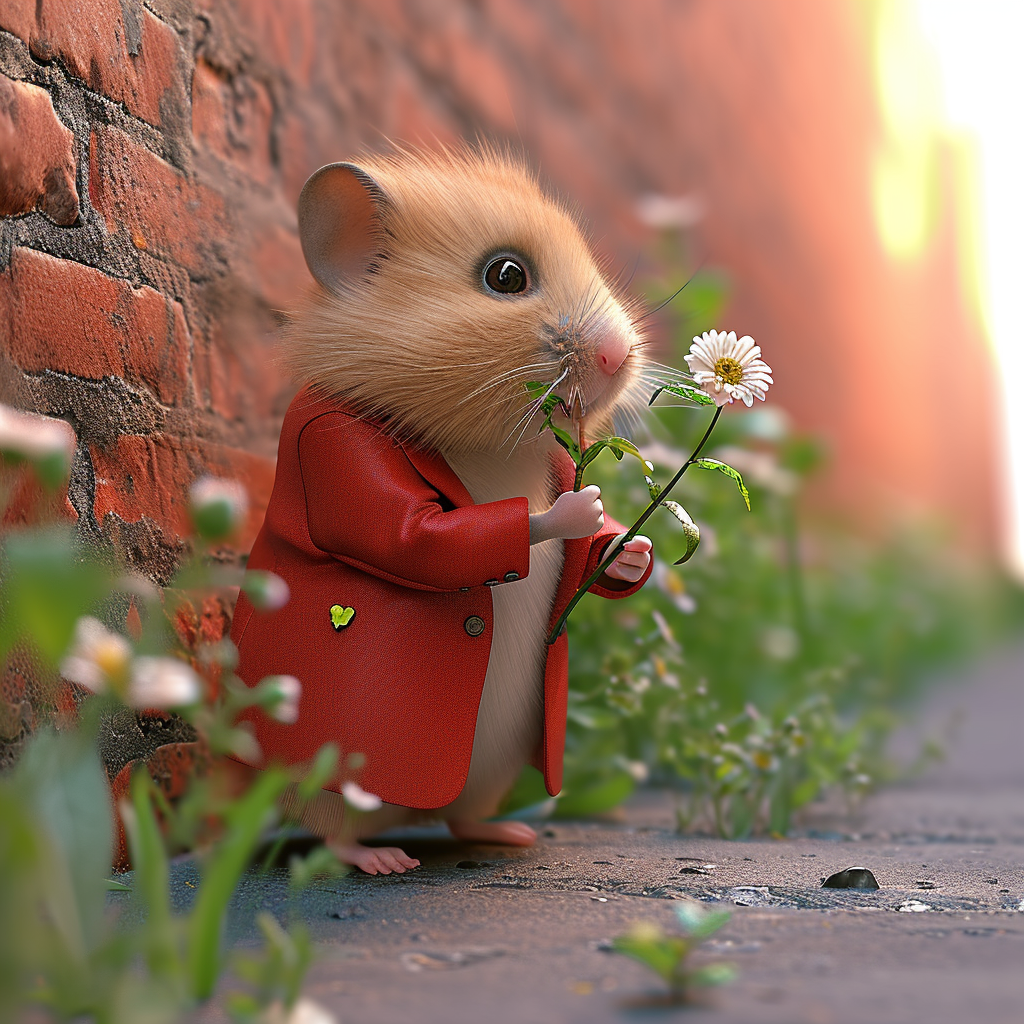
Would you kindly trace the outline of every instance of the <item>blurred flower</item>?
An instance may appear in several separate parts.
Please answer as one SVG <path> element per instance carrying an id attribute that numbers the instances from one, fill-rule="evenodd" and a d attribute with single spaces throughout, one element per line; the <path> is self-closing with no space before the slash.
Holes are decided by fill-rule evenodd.
<path id="1" fill-rule="evenodd" d="M 262 759 L 262 751 L 248 722 L 241 722 L 231 731 L 229 743 L 230 752 L 244 763 L 252 765 L 259 764 Z"/>
<path id="2" fill-rule="evenodd" d="M 52 487 L 60 483 L 68 473 L 76 442 L 75 433 L 68 423 L 60 420 L 17 411 L 0 403 L 0 455 L 32 463 L 44 484 Z"/>
<path id="3" fill-rule="evenodd" d="M 676 608 L 684 614 L 691 614 L 696 611 L 697 605 L 693 597 L 685 591 L 685 586 L 680 574 L 658 559 L 656 559 L 652 576 L 656 586 L 665 594 Z"/>
<path id="4" fill-rule="evenodd" d="M 200 680 L 194 671 L 185 663 L 177 658 L 163 656 L 157 657 L 150 656 L 137 658 L 132 667 L 126 702 L 135 708 L 171 708 L 195 703 L 199 699 L 201 691 Z"/>
<path id="5" fill-rule="evenodd" d="M 248 496 L 243 486 L 237 482 L 206 476 L 195 482 L 190 491 L 190 513 L 197 532 L 204 538 L 210 540 L 221 540 L 229 536 L 240 526 L 246 515 L 248 507 Z"/>
<path id="6" fill-rule="evenodd" d="M 764 629 L 761 634 L 760 641 L 761 648 L 766 655 L 779 661 L 789 661 L 799 652 L 800 642 L 799 637 L 794 630 L 786 626 L 771 626 Z"/>
<path id="7" fill-rule="evenodd" d="M 671 647 L 676 649 L 680 646 L 673 633 L 667 621 L 664 617 L 661 612 L 656 609 L 651 612 L 652 617 L 663 640 Z"/>
<path id="8" fill-rule="evenodd" d="M 790 496 L 797 490 L 798 482 L 797 475 L 780 466 L 772 454 L 756 452 L 736 446 L 725 446 L 715 451 L 715 456 L 740 472 L 745 479 L 781 496 Z"/>
<path id="9" fill-rule="evenodd" d="M 290 593 L 287 583 L 280 577 L 270 572 L 254 570 L 246 573 L 242 585 L 242 589 L 255 608 L 265 611 L 272 611 L 281 608 L 289 601 Z"/>
<path id="10" fill-rule="evenodd" d="M 636 201 L 635 208 L 637 217 L 645 226 L 662 229 L 683 228 L 692 227 L 701 220 L 704 214 L 705 205 L 701 199 L 695 195 L 669 196 L 651 193 L 643 196 Z"/>
<path id="11" fill-rule="evenodd" d="M 83 686 L 96 693 L 105 692 L 111 685 L 118 689 L 123 685 L 132 656 L 132 647 L 125 637 L 110 630 L 94 617 L 86 616 L 78 619 L 69 651 L 60 666 L 61 675 L 68 680 Z"/>
<path id="12" fill-rule="evenodd" d="M 380 797 L 365 791 L 354 782 L 348 781 L 343 784 L 342 793 L 346 802 L 356 809 L 362 811 L 373 811 L 379 809 L 383 802 Z"/>
<path id="13" fill-rule="evenodd" d="M 337 1024 L 337 1017 L 317 1002 L 307 998 L 301 998 L 294 1005 L 287 1019 L 287 1024 Z"/>
<path id="14" fill-rule="evenodd" d="M 299 713 L 299 700 L 301 693 L 301 683 L 296 677 L 289 675 L 270 676 L 260 684 L 260 688 L 266 690 L 267 695 L 265 707 L 274 719 L 285 724 L 292 724 L 297 721 Z"/>
<path id="15" fill-rule="evenodd" d="M 694 338 L 690 353 L 684 357 L 696 383 L 721 406 L 739 399 L 750 407 L 755 396 L 763 401 L 768 387 L 772 382 L 771 369 L 760 357 L 761 349 L 748 334 L 737 340 L 736 332 L 720 332 L 713 330 Z"/>

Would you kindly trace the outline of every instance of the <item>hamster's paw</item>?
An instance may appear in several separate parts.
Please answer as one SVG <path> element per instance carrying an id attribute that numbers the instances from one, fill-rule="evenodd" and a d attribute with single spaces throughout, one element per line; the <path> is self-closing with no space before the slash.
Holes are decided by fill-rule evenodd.
<path id="1" fill-rule="evenodd" d="M 534 844 L 537 834 L 532 828 L 524 823 L 511 821 L 499 822 L 485 822 L 466 820 L 451 820 L 447 822 L 449 829 L 454 837 L 463 841 L 516 846 L 530 846 Z"/>
<path id="2" fill-rule="evenodd" d="M 371 875 L 379 874 L 402 873 L 420 866 L 420 861 L 410 857 L 400 848 L 386 847 L 367 847 L 357 843 L 344 843 L 327 841 L 328 848 L 344 863 L 350 864 Z"/>

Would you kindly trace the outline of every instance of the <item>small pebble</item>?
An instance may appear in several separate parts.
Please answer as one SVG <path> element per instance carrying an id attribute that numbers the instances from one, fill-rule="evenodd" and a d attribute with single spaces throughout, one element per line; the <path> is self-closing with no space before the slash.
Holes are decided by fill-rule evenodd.
<path id="1" fill-rule="evenodd" d="M 921 889 L 936 889 L 938 886 L 934 880 L 930 879 L 919 879 L 915 881 L 916 886 Z"/>
<path id="2" fill-rule="evenodd" d="M 822 887 L 842 889 L 878 890 L 879 886 L 872 872 L 868 868 L 858 866 L 845 869 L 830 876 L 821 883 Z"/>
<path id="3" fill-rule="evenodd" d="M 898 905 L 895 909 L 899 912 L 909 913 L 924 912 L 934 910 L 932 906 L 915 899 L 909 899 Z"/>

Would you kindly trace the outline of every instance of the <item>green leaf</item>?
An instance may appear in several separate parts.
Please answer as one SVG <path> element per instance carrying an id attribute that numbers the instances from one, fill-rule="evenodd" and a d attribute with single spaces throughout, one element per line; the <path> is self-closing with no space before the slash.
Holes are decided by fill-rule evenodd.
<path id="1" fill-rule="evenodd" d="M 616 436 L 596 440 L 584 451 L 581 463 L 584 467 L 594 460 L 601 451 L 608 449 L 612 451 L 617 460 L 621 460 L 624 454 L 628 454 L 637 459 L 648 473 L 653 472 L 653 464 L 645 459 L 635 444 L 627 439 Z"/>
<path id="2" fill-rule="evenodd" d="M 4 539 L 0 563 L 0 582 L 2 586 L 0 624 L 0 656 L 19 640 L 28 640 L 52 667 L 56 667 L 69 645 L 77 618 L 92 611 L 109 590 L 111 571 L 87 558 L 69 529 L 58 527 L 12 532 Z"/>
<path id="3" fill-rule="evenodd" d="M 550 425 L 548 421 L 554 410 L 560 406 L 566 412 L 562 398 L 550 392 L 553 386 L 553 382 L 545 382 L 532 381 L 525 382 L 524 386 L 533 401 L 543 399 L 539 411 L 547 418 L 541 427 L 541 431 Z"/>
<path id="4" fill-rule="evenodd" d="M 676 915 L 681 927 L 688 937 L 696 941 L 702 941 L 725 925 L 731 919 L 731 911 L 718 911 L 706 909 L 702 904 L 688 900 L 678 902 L 675 906 Z"/>
<path id="5" fill-rule="evenodd" d="M 16 777 L 37 817 L 44 826 L 61 859 L 67 864 L 73 904 L 67 909 L 77 920 L 67 919 L 67 938 L 85 952 L 94 944 L 100 934 L 105 901 L 103 880 L 110 869 L 113 847 L 113 823 L 106 775 L 91 736 L 84 730 L 59 734 L 47 730 L 36 733 L 23 755 L 16 771 Z"/>
<path id="6" fill-rule="evenodd" d="M 112 879 L 107 879 L 105 882 L 105 887 L 107 891 L 124 892 L 132 892 L 132 887 L 123 883 Z"/>
<path id="7" fill-rule="evenodd" d="M 678 937 L 657 934 L 654 928 L 644 928 L 640 925 L 633 932 L 613 938 L 612 945 L 614 950 L 640 962 L 656 973 L 669 984 L 673 981 L 677 968 L 688 952 L 688 942 Z"/>
<path id="8" fill-rule="evenodd" d="M 719 471 L 735 481 L 748 511 L 750 510 L 749 492 L 745 486 L 741 475 L 737 470 L 718 460 L 707 458 L 700 458 L 691 463 L 699 469 Z"/>
<path id="9" fill-rule="evenodd" d="M 204 868 L 199 893 L 189 921 L 188 970 L 193 997 L 206 1000 L 213 992 L 222 964 L 221 937 L 226 908 L 241 875 L 251 858 L 262 832 L 272 818 L 274 806 L 288 784 L 288 778 L 283 772 L 268 769 L 227 815 L 227 830 Z"/>
<path id="10" fill-rule="evenodd" d="M 626 772 L 602 780 L 582 790 L 565 791 L 560 800 L 555 812 L 557 817 L 583 817 L 604 812 L 622 803 L 635 790 L 635 779 Z"/>
<path id="11" fill-rule="evenodd" d="M 169 900 L 169 869 L 167 853 L 153 805 L 156 794 L 153 782 L 144 766 L 134 772 L 131 781 L 131 804 L 121 808 L 139 895 L 147 909 L 143 945 L 147 964 L 154 977 L 165 979 L 180 977 L 181 969 Z"/>
<path id="12" fill-rule="evenodd" d="M 713 987 L 730 983 L 737 977 L 738 972 L 734 965 L 725 963 L 717 963 L 698 968 L 689 974 L 688 983 L 695 987 Z"/>
<path id="13" fill-rule="evenodd" d="M 678 382 L 671 384 L 663 384 L 656 389 L 649 400 L 649 407 L 659 397 L 661 393 L 666 391 L 676 396 L 681 397 L 698 405 L 708 406 L 716 404 L 714 398 L 698 387 L 684 382 Z"/>
<path id="14" fill-rule="evenodd" d="M 669 500 L 665 500 L 662 505 L 680 524 L 686 539 L 686 549 L 684 555 L 672 564 L 677 565 L 683 564 L 690 559 L 698 547 L 700 540 L 700 531 L 684 508 L 676 502 Z"/>
<path id="15" fill-rule="evenodd" d="M 568 432 L 561 428 L 555 426 L 548 420 L 545 424 L 555 437 L 556 441 L 565 449 L 573 460 L 574 464 L 579 465 L 582 458 L 582 453 L 578 444 Z"/>
<path id="16" fill-rule="evenodd" d="M 316 795 L 333 778 L 337 771 L 340 755 L 339 748 L 334 743 L 329 743 L 322 746 L 318 751 L 308 773 L 297 786 L 297 795 L 301 801 L 307 801 Z"/>

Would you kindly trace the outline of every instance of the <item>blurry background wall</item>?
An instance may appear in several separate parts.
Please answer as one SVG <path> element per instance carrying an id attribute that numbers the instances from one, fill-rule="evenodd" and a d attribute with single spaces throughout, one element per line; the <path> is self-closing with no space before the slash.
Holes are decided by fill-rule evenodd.
<path id="1" fill-rule="evenodd" d="M 755 335 L 776 372 L 771 401 L 831 441 L 834 464 L 818 501 L 872 531 L 916 511 L 939 513 L 978 551 L 994 544 L 993 426 L 985 397 L 993 372 L 958 258 L 958 154 L 937 145 L 928 153 L 929 225 L 926 241 L 908 256 L 887 250 L 877 227 L 873 174 L 889 143 L 873 81 L 873 5 L 849 0 L 633 0 L 427 2 L 423 0 L 0 0 L 0 399 L 70 421 L 80 441 L 65 514 L 113 543 L 137 567 L 165 580 L 180 551 L 186 487 L 203 472 L 243 478 L 255 499 L 244 546 L 251 542 L 269 496 L 278 426 L 293 389 L 274 363 L 275 310 L 289 308 L 309 283 L 296 234 L 294 202 L 315 167 L 394 140 L 427 142 L 481 136 L 520 146 L 550 184 L 579 204 L 603 252 L 628 267 L 653 239 L 635 212 L 643 195 L 686 196 L 701 214 L 689 233 L 694 254 L 731 276 L 731 302 L 723 328 Z"/>

